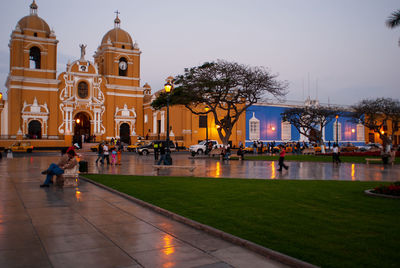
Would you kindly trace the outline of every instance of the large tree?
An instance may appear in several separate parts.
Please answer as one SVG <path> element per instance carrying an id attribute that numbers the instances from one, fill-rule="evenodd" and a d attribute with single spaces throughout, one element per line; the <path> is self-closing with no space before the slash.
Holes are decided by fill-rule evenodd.
<path id="1" fill-rule="evenodd" d="M 337 107 L 330 106 L 312 105 L 307 105 L 303 107 L 298 107 L 290 108 L 286 109 L 282 114 L 283 120 L 288 122 L 296 128 L 300 133 L 307 137 L 310 142 L 314 142 L 321 146 L 324 142 L 322 132 L 323 128 L 337 116 L 342 114 L 341 110 Z"/>
<path id="2" fill-rule="evenodd" d="M 179 104 L 183 105 L 193 113 L 197 115 L 205 115 L 209 113 L 213 115 L 219 136 L 223 144 L 227 145 L 235 124 L 243 112 L 252 105 L 271 96 L 278 98 L 284 97 L 286 94 L 287 83 L 282 81 L 277 81 L 277 75 L 271 73 L 264 68 L 260 67 L 252 67 L 232 62 L 221 60 L 214 62 L 207 62 L 200 66 L 190 68 L 184 70 L 184 74 L 177 76 L 174 81 L 175 89 L 171 92 L 170 101 L 171 105 Z M 166 105 L 167 93 L 162 93 L 151 104 L 153 108 L 160 109 Z"/>
<path id="3" fill-rule="evenodd" d="M 386 25 L 390 28 L 392 29 L 400 26 L 400 9 L 398 10 L 393 12 L 390 17 L 386 20 Z M 399 41 L 399 47 L 400 45 L 400 39 Z"/>
<path id="4" fill-rule="evenodd" d="M 390 98 L 378 98 L 376 99 L 366 99 L 361 101 L 355 105 L 352 106 L 353 111 L 353 117 L 355 120 L 376 133 L 378 133 L 384 144 L 393 142 L 395 132 L 399 130 L 400 118 L 400 104 L 399 100 L 395 100 Z M 391 128 L 392 130 L 390 137 L 387 132 L 382 130 L 391 123 Z"/>

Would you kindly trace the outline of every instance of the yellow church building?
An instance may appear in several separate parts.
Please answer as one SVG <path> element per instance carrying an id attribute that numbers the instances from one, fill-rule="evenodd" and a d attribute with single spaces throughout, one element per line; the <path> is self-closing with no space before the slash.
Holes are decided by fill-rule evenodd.
<path id="1" fill-rule="evenodd" d="M 94 137 L 98 141 L 120 138 L 125 143 L 135 142 L 138 138 L 147 136 L 151 139 L 163 139 L 166 135 L 166 109 L 156 111 L 149 105 L 156 95 L 151 93 L 151 88 L 147 83 L 140 87 L 140 59 L 141 51 L 128 32 L 122 30 L 118 12 L 114 22 L 114 27 L 103 36 L 92 61 L 86 59 L 86 45 L 80 45 L 80 58 L 67 64 L 66 69 L 57 76 L 57 49 L 58 41 L 55 33 L 43 19 L 38 16 L 38 6 L 34 0 L 30 6 L 30 14 L 20 19 L 12 32 L 9 44 L 10 52 L 10 68 L 6 83 L 7 93 L 7 101 L 0 96 L 0 129 L 2 136 L 0 147 L 7 147 L 19 140 L 29 140 L 34 147 L 55 147 L 70 146 L 74 139 L 84 135 Z M 206 138 L 219 140 L 213 118 L 207 117 L 207 129 L 199 124 L 200 118 L 181 106 L 170 107 L 170 137 L 182 146 L 188 146 Z M 237 124 L 237 131 L 230 137 L 234 145 L 245 139 L 245 118 Z"/>

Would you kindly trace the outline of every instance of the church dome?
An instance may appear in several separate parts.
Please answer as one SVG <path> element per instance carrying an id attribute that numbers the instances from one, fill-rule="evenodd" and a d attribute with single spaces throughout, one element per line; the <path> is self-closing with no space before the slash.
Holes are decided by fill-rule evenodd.
<path id="1" fill-rule="evenodd" d="M 118 16 L 119 12 L 117 10 L 117 15 L 114 21 L 114 29 L 111 30 L 107 32 L 104 36 L 102 40 L 101 45 L 108 45 L 112 44 L 115 47 L 119 47 L 125 49 L 135 49 L 134 44 L 133 46 L 133 41 L 129 33 L 121 29 L 120 26 L 121 21 Z"/>
<path id="2" fill-rule="evenodd" d="M 35 33 L 39 33 L 39 35 L 45 35 L 45 37 L 48 37 L 51 33 L 49 25 L 41 18 L 37 15 L 38 6 L 35 1 L 36 0 L 33 0 L 32 4 L 30 6 L 30 15 L 24 17 L 18 21 L 17 25 L 22 32 L 22 33 L 26 33 L 30 31 Z"/>
<path id="3" fill-rule="evenodd" d="M 36 15 L 30 15 L 22 18 L 18 23 L 19 26 L 22 31 L 22 32 L 29 31 L 38 32 L 42 32 L 46 34 L 46 36 L 49 36 L 51 31 L 49 26 L 43 19 Z"/>
<path id="4" fill-rule="evenodd" d="M 106 33 L 103 38 L 101 44 L 103 45 L 108 43 L 109 41 L 110 40 L 112 44 L 129 45 L 130 47 L 128 48 L 132 48 L 133 46 L 133 41 L 130 35 L 125 31 L 119 28 L 114 28 Z"/>

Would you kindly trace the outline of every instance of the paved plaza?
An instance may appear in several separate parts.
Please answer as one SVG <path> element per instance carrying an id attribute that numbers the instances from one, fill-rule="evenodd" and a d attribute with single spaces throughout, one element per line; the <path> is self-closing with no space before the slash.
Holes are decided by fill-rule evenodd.
<path id="1" fill-rule="evenodd" d="M 59 153 L 35 153 L 17 155 L 12 159 L 3 158 L 0 163 L 0 267 L 215 267 L 285 267 L 280 264 L 248 250 L 182 224 L 138 205 L 122 197 L 87 182 L 82 182 L 79 188 L 39 188 L 45 177 L 39 173 L 59 157 Z M 338 167 L 333 167 L 331 163 L 310 163 L 288 162 L 289 171 L 277 172 L 277 163 L 268 161 L 220 161 L 216 159 L 190 159 L 188 153 L 177 153 L 173 155 L 174 164 L 185 166 L 191 165 L 196 166 L 194 176 L 203 176 L 219 178 L 294 179 L 353 180 L 367 180 L 394 181 L 400 177 L 398 165 L 385 168 L 379 165 L 351 164 L 342 164 Z M 96 165 L 94 161 L 97 156 L 93 153 L 85 153 L 84 157 L 89 163 L 89 173 L 153 175 L 154 156 L 141 156 L 131 153 L 123 154 L 121 166 Z M 187 170 L 162 170 L 163 175 L 189 175 Z"/>

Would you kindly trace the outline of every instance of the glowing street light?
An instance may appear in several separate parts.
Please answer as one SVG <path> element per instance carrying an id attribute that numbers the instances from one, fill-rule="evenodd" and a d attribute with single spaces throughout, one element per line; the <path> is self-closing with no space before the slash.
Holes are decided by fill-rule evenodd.
<path id="1" fill-rule="evenodd" d="M 170 141 L 169 134 L 170 130 L 169 121 L 169 109 L 170 93 L 173 88 L 173 86 L 171 82 L 169 81 L 164 85 L 165 91 L 167 94 L 167 131 L 166 140 L 167 146 L 166 155 L 166 159 L 165 164 L 168 165 L 172 165 L 172 159 L 170 153 Z"/>

